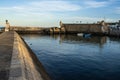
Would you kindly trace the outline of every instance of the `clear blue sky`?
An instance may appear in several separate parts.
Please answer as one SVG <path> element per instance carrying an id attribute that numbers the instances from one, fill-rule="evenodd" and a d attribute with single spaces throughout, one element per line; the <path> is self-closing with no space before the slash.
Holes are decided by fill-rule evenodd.
<path id="1" fill-rule="evenodd" d="M 4 26 L 6 18 L 7 19 L 8 19 L 11 25 L 31 26 L 49 27 L 50 26 L 59 26 L 59 22 L 60 20 L 65 23 L 72 23 L 79 22 L 81 21 L 85 23 L 88 22 L 97 22 L 97 21 L 105 19 L 105 21 L 118 21 L 120 18 L 120 0 L 0 0 L 0 25 Z"/>

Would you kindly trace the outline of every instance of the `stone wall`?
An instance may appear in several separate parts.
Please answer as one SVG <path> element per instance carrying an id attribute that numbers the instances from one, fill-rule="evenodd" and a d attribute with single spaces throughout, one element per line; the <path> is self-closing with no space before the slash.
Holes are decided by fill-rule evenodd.
<path id="1" fill-rule="evenodd" d="M 19 69 L 19 70 L 11 72 L 10 74 L 14 74 L 13 76 L 11 75 L 9 80 L 50 80 L 50 78 L 44 68 L 40 62 L 37 58 L 36 56 L 25 42 L 15 31 L 14 33 L 14 46 L 13 51 L 16 55 L 16 50 L 17 52 L 18 58 L 15 59 L 18 59 L 19 57 L 19 65 L 17 65 L 22 67 L 20 68 Z M 14 60 L 13 63 L 13 68 L 16 67 L 15 61 L 17 60 Z M 15 74 L 19 74 L 22 76 L 15 76 Z M 14 51 L 15 49 L 15 53 Z"/>
<path id="2" fill-rule="evenodd" d="M 75 23 L 77 24 L 72 23 L 74 24 L 70 24 L 66 23 L 68 24 L 64 23 L 63 24 L 60 20 L 60 24 L 61 28 L 63 28 L 66 33 L 104 33 L 108 32 L 108 24 L 103 21 L 102 21 L 98 23 L 89 23 L 91 24 L 85 23 L 87 24 L 83 23 L 79 23 L 81 24 Z"/>
<path id="3" fill-rule="evenodd" d="M 79 33 L 83 32 L 87 33 L 91 32 L 89 33 L 101 33 L 102 32 L 101 29 L 101 25 L 97 24 L 63 24 L 61 27 L 61 28 L 64 27 L 66 32 L 69 33 Z"/>

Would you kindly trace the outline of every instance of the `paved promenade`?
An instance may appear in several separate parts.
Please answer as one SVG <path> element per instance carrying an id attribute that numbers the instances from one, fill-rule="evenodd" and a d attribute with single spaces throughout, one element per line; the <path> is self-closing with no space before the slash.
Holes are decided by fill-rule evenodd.
<path id="1" fill-rule="evenodd" d="M 9 76 L 10 67 L 11 63 L 11 60 L 13 48 L 14 36 L 13 32 L 4 32 L 6 33 L 2 33 L 0 36 L 0 80 L 8 80 Z"/>

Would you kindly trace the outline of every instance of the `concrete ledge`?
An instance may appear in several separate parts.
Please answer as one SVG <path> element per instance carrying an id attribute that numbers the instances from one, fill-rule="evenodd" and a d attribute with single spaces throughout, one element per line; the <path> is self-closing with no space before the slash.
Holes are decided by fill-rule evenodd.
<path id="1" fill-rule="evenodd" d="M 13 50 L 11 64 L 9 78 L 9 80 L 50 80 L 50 78 L 46 72 L 44 68 L 37 58 L 36 56 L 25 42 L 15 31 L 14 33 L 14 41 Z"/>

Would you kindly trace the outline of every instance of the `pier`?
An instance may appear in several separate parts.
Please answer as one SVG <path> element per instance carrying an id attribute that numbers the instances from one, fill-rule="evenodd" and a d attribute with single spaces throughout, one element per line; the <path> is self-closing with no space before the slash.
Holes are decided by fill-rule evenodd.
<path id="1" fill-rule="evenodd" d="M 39 61 L 36 56 L 32 51 L 21 37 L 14 31 L 6 31 L 8 32 L 3 32 L 0 36 L 0 56 L 1 54 L 0 59 L 0 80 L 50 80 L 50 78 L 42 65 Z"/>
<path id="2" fill-rule="evenodd" d="M 28 34 L 26 33 L 30 34 L 31 33 L 40 34 L 44 33 L 44 30 L 48 29 L 46 28 L 40 27 L 36 27 L 24 26 L 10 26 L 10 31 L 17 31 L 15 32 L 20 33 L 25 34 L 23 33 Z"/>

